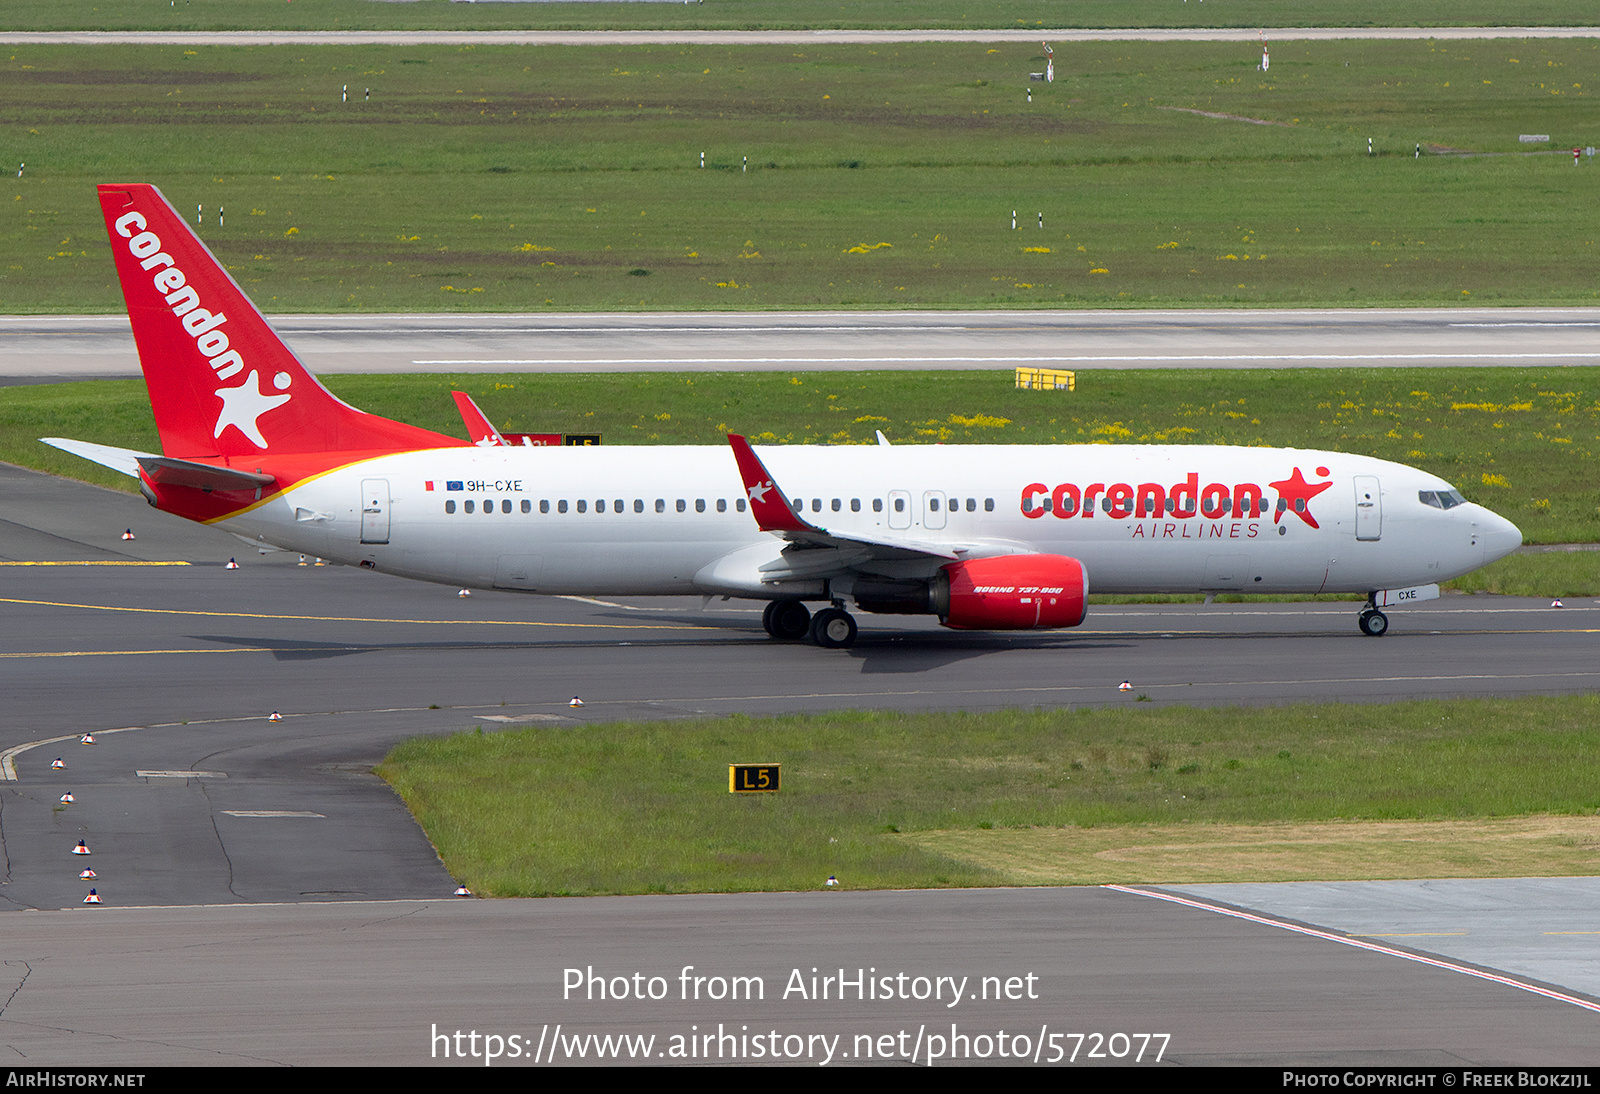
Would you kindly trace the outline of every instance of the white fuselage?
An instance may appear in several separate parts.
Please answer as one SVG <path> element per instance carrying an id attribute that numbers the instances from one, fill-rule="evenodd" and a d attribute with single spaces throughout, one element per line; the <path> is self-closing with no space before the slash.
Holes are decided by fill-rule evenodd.
<path id="1" fill-rule="evenodd" d="M 832 532 L 959 549 L 963 558 L 1040 553 L 1081 559 L 1094 592 L 1365 592 L 1434 583 L 1469 571 L 1514 551 L 1522 537 L 1511 523 L 1474 503 L 1444 509 L 1423 503 L 1418 492 L 1448 490 L 1450 485 L 1425 472 L 1373 458 L 1305 450 L 1198 446 L 936 446 L 854 447 L 774 446 L 760 450 L 761 459 L 806 521 Z M 721 594 L 762 598 L 826 596 L 822 585 L 773 565 L 785 543 L 756 527 L 728 447 L 453 448 L 409 452 L 363 461 L 304 482 L 219 526 L 260 542 L 382 571 L 444 583 L 548 593 L 608 595 Z M 926 579 L 943 563 L 936 557 L 874 565 L 874 572 L 900 579 Z M 1291 474 L 1320 488 L 1302 514 L 1278 501 Z M 1212 487 L 1205 513 L 1179 489 L 1186 481 Z"/>

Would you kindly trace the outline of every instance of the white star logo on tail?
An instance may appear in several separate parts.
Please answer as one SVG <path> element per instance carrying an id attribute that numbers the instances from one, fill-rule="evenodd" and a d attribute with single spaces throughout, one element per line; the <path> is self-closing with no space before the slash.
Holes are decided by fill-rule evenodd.
<path id="1" fill-rule="evenodd" d="M 236 388 L 220 388 L 214 393 L 223 400 L 223 407 L 216 424 L 213 438 L 220 438 L 224 429 L 231 425 L 239 430 L 259 448 L 265 449 L 267 444 L 256 421 L 263 414 L 288 402 L 291 398 L 290 394 L 268 395 L 261 391 L 256 370 L 252 370 L 244 382 Z"/>
<path id="2" fill-rule="evenodd" d="M 748 487 L 748 496 L 750 501 L 757 504 L 764 503 L 765 499 L 765 495 L 772 487 L 772 483 L 769 481 Z"/>

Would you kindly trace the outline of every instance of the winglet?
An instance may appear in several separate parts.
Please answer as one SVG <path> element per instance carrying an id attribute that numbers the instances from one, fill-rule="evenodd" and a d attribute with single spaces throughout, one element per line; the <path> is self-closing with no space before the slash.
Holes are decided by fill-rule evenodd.
<path id="1" fill-rule="evenodd" d="M 468 394 L 460 391 L 452 391 L 453 396 L 473 444 L 481 447 L 504 446 L 508 443 L 477 406 Z"/>
<path id="2" fill-rule="evenodd" d="M 800 517 L 753 450 L 745 437 L 729 433 L 728 439 L 732 447 L 751 509 L 761 529 L 769 532 L 784 533 L 819 531 Z"/>

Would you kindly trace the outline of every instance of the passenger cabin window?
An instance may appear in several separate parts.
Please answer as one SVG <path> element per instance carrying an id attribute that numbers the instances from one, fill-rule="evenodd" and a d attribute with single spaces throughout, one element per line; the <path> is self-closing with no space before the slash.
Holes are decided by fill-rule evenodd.
<path id="1" fill-rule="evenodd" d="M 586 500 L 581 500 L 581 499 L 576 502 L 576 513 L 583 514 L 587 512 L 587 504 Z"/>
<path id="2" fill-rule="evenodd" d="M 850 508 L 852 512 L 861 512 L 861 503 L 859 498 L 851 498 Z"/>
<path id="3" fill-rule="evenodd" d="M 659 514 L 666 512 L 666 504 L 664 499 L 658 499 L 655 500 L 655 512 Z"/>
<path id="4" fill-rule="evenodd" d="M 872 504 L 873 512 L 883 512 L 883 500 L 880 498 L 874 498 Z"/>
<path id="5" fill-rule="evenodd" d="M 568 503 L 565 499 L 558 501 L 558 513 L 565 514 L 568 510 Z"/>
<path id="6" fill-rule="evenodd" d="M 466 500 L 463 504 L 463 508 L 464 512 L 470 514 L 475 511 L 475 503 L 471 500 Z"/>
<path id="7" fill-rule="evenodd" d="M 940 502 L 937 496 L 928 498 L 928 503 L 930 511 L 937 512 L 940 510 Z"/>
<path id="8" fill-rule="evenodd" d="M 596 513 L 604 513 L 606 510 L 606 503 L 604 499 L 600 499 L 596 501 Z M 580 508 L 582 504 L 580 501 Z"/>
<path id="9" fill-rule="evenodd" d="M 726 499 L 717 499 L 716 504 L 716 510 L 720 513 L 726 512 L 727 508 L 727 504 Z"/>
<path id="10" fill-rule="evenodd" d="M 512 503 L 508 498 L 501 501 L 501 510 L 503 514 L 510 514 L 513 508 Z"/>
<path id="11" fill-rule="evenodd" d="M 447 514 L 453 514 L 456 510 L 456 504 L 454 500 L 447 500 L 444 505 L 444 509 Z"/>
<path id="12" fill-rule="evenodd" d="M 521 513 L 527 514 L 532 512 L 532 502 L 528 499 L 523 499 L 520 504 Z"/>
<path id="13" fill-rule="evenodd" d="M 741 498 L 736 500 L 735 505 L 738 512 L 742 513 L 746 511 L 746 503 L 745 499 Z"/>
<path id="14" fill-rule="evenodd" d="M 625 499 L 616 499 L 614 503 L 613 511 L 619 514 L 625 513 Z"/>
<path id="15" fill-rule="evenodd" d="M 644 503 L 642 499 L 635 499 L 634 504 L 634 513 L 644 513 Z"/>
<path id="16" fill-rule="evenodd" d="M 706 510 L 706 504 L 704 499 L 696 499 L 695 504 L 695 511 L 698 513 L 704 513 Z"/>
<path id="17" fill-rule="evenodd" d="M 987 512 L 993 512 L 995 505 L 993 498 L 986 498 L 984 504 L 984 510 Z"/>
<path id="18" fill-rule="evenodd" d="M 676 511 L 680 513 L 685 512 L 687 507 L 685 499 L 677 499 L 676 504 Z"/>

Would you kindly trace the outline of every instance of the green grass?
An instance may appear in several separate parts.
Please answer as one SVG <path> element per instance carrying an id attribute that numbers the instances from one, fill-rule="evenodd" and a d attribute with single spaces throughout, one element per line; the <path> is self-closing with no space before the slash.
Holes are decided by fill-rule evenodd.
<path id="1" fill-rule="evenodd" d="M 1589 212 L 1600 193 L 1600 166 L 1527 151 L 1518 133 L 1550 133 L 1556 149 L 1589 142 L 1600 127 L 1600 41 L 1281 42 L 1267 77 L 1251 44 L 1095 42 L 1057 49 L 1058 79 L 1025 102 L 1026 72 L 1044 67 L 1038 44 L 784 47 L 12 47 L 0 51 L 0 132 L 26 170 L 0 189 L 0 312 L 111 312 L 121 307 L 93 185 L 106 180 L 155 181 L 184 213 L 205 205 L 204 238 L 267 311 L 313 311 L 1242 306 L 1600 303 L 1600 249 Z M 1474 153 L 1411 156 L 1415 146 Z M 1274 123 L 1203 117 L 1196 110 Z"/>
<path id="2" fill-rule="evenodd" d="M 1483 568 L 1445 583 L 1444 587 L 1466 593 L 1484 592 L 1504 595 L 1571 598 L 1584 597 L 1600 597 L 1600 553 L 1591 551 L 1515 554 Z"/>
<path id="3" fill-rule="evenodd" d="M 297 5 L 271 0 L 121 0 L 7 0 L 7 30 L 110 29 L 163 30 L 267 29 L 618 29 L 655 28 L 762 29 L 850 27 L 1113 27 L 1438 26 L 1457 25 L 1578 26 L 1593 22 L 1593 8 L 1576 0 L 1527 0 L 1513 8 L 1486 0 L 1459 0 L 1447 5 L 1421 0 L 1376 3 L 1369 0 L 1236 0 L 1211 4 L 1154 4 L 1132 0 L 1023 0 L 999 4 L 991 0 L 863 0 L 847 5 L 835 0 L 717 0 L 691 5 L 665 3 L 455 4 L 434 0 L 412 3 L 375 3 L 368 0 L 301 0 Z"/>
<path id="4" fill-rule="evenodd" d="M 448 391 L 466 390 L 500 429 L 535 432 L 601 432 L 607 444 L 721 444 L 727 431 L 745 432 L 761 443 L 872 443 L 878 428 L 900 443 L 1171 443 L 1259 445 L 1324 449 L 1376 456 L 1440 474 L 1472 499 L 1517 522 L 1530 543 L 1600 542 L 1600 488 L 1591 472 L 1600 443 L 1600 368 L 1563 369 L 1145 370 L 1082 372 L 1075 393 L 1018 391 L 1007 371 L 937 372 L 383 376 L 332 376 L 325 381 L 337 395 L 365 410 L 457 436 L 465 434 Z M 139 381 L 92 382 L 0 388 L 0 459 L 130 490 L 131 480 L 36 443 L 40 436 L 66 436 L 144 450 L 159 450 L 146 394 Z M 1500 564 L 1568 576 L 1577 584 L 1540 587 L 1533 595 L 1584 595 L 1595 579 L 1583 567 L 1598 560 L 1590 555 L 1533 558 Z"/>
<path id="5" fill-rule="evenodd" d="M 1592 775 L 1600 744 L 1600 696 L 1477 701 L 1430 701 L 1378 706 L 1291 706 L 1266 709 L 1134 708 L 965 714 L 843 713 L 826 715 L 590 725 L 418 740 L 399 745 L 378 769 L 410 806 L 453 874 L 479 894 L 501 896 L 817 888 L 830 873 L 859 888 L 993 884 L 1000 876 L 937 854 L 904 837 L 933 832 L 1064 826 L 1303 823 L 1336 820 L 1461 819 L 1595 813 L 1600 800 Z M 784 789 L 776 795 L 730 796 L 726 771 L 729 762 L 781 762 Z"/>

